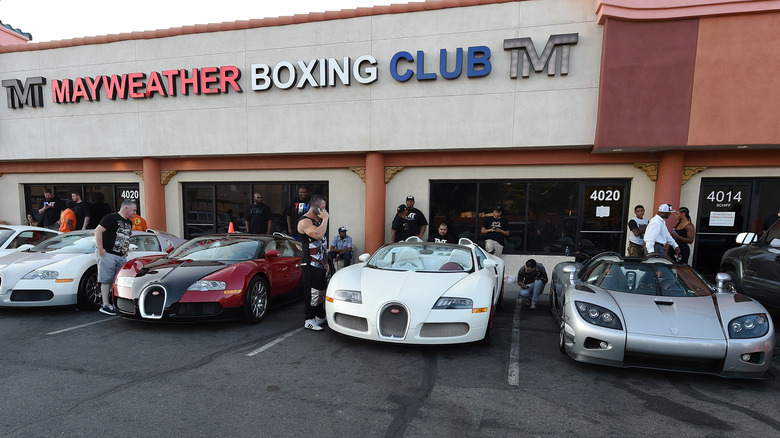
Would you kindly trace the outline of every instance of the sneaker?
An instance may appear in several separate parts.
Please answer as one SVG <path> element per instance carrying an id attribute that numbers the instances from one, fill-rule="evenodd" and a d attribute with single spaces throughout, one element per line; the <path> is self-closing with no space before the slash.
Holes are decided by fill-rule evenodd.
<path id="1" fill-rule="evenodd" d="M 535 309 L 537 308 L 537 304 L 535 303 L 531 303 L 530 308 L 531 309 Z"/>
<path id="2" fill-rule="evenodd" d="M 324 318 L 315 317 L 315 323 L 320 326 L 327 324 L 327 320 L 328 319 Z"/>
<path id="3" fill-rule="evenodd" d="M 320 325 L 318 325 L 315 319 L 307 319 L 304 324 L 304 328 L 316 331 L 324 330 L 323 329 Z"/>
<path id="4" fill-rule="evenodd" d="M 109 315 L 116 315 L 116 311 L 113 305 L 109 304 L 107 305 L 102 305 L 99 310 L 102 313 Z"/>

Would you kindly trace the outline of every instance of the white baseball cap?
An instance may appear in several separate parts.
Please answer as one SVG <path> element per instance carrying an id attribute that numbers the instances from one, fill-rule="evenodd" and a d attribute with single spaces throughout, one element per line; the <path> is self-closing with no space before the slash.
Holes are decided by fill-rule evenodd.
<path id="1" fill-rule="evenodd" d="M 671 204 L 661 204 L 658 208 L 658 212 L 675 212 Z"/>

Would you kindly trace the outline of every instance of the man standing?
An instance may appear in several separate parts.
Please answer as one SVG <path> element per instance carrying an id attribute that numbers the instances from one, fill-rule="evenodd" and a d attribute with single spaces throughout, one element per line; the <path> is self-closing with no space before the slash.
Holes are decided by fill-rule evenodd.
<path id="1" fill-rule="evenodd" d="M 536 309 L 539 295 L 542 293 L 545 285 L 548 281 L 548 277 L 546 271 L 541 263 L 537 263 L 534 259 L 529 259 L 524 266 L 519 269 L 517 276 L 517 282 L 520 287 L 520 296 L 526 299 L 530 299 L 530 309 Z"/>
<path id="2" fill-rule="evenodd" d="M 501 257 L 503 253 L 503 249 L 505 244 L 505 237 L 508 237 L 510 233 L 508 221 L 502 217 L 502 206 L 499 204 L 494 207 L 492 216 L 486 219 L 481 230 L 481 234 L 486 235 L 485 246 L 486 251 L 497 256 Z"/>
<path id="3" fill-rule="evenodd" d="M 41 216 L 41 226 L 47 228 L 55 230 L 59 230 L 59 221 L 61 212 L 63 208 L 63 204 L 61 200 L 54 198 L 53 193 L 51 189 L 44 189 L 44 197 L 43 206 L 38 211 Z"/>
<path id="4" fill-rule="evenodd" d="M 449 233 L 448 225 L 445 221 L 439 225 L 437 234 L 431 234 L 428 240 L 429 242 L 442 243 L 457 243 L 456 239 L 453 235 Z"/>
<path id="5" fill-rule="evenodd" d="M 397 208 L 397 214 L 392 221 L 391 230 L 391 243 L 407 240 L 405 239 L 413 235 L 410 229 L 410 223 L 412 222 L 406 220 L 408 213 L 407 205 L 401 204 Z"/>
<path id="6" fill-rule="evenodd" d="M 642 257 L 644 254 L 644 248 L 645 242 L 643 238 L 648 224 L 648 220 L 643 218 L 646 209 L 641 205 L 637 205 L 634 210 L 635 212 L 635 217 L 630 220 L 628 224 L 629 234 L 629 244 L 627 252 L 627 255 L 631 257 Z"/>
<path id="7" fill-rule="evenodd" d="M 68 232 L 76 230 L 76 216 L 74 210 L 75 204 L 71 199 L 66 202 L 66 207 L 61 213 L 59 221 L 60 224 L 59 229 L 60 232 Z"/>
<path id="8" fill-rule="evenodd" d="M 329 216 L 326 207 L 326 201 L 320 195 L 314 195 L 309 203 L 311 207 L 301 217 L 297 225 L 297 230 L 304 248 L 301 263 L 303 270 L 303 285 L 304 295 L 307 291 L 311 294 L 304 297 L 305 305 L 305 319 L 304 328 L 316 331 L 322 330 L 321 325 L 327 323 L 324 305 L 324 297 L 327 287 L 327 272 L 328 268 L 327 255 L 327 240 L 325 236 L 327 229 Z"/>
<path id="9" fill-rule="evenodd" d="M 270 207 L 263 203 L 263 195 L 259 193 L 254 193 L 253 200 L 253 204 L 250 205 L 247 211 L 246 229 L 248 233 L 257 234 L 272 234 L 272 219 Z"/>
<path id="10" fill-rule="evenodd" d="M 414 207 L 415 200 L 413 195 L 408 195 L 405 202 L 408 211 L 405 220 L 409 222 L 409 230 L 411 235 L 415 235 L 421 239 L 427 227 L 428 223 L 422 212 Z"/>
<path id="11" fill-rule="evenodd" d="M 292 201 L 288 207 L 286 214 L 287 224 L 287 229 L 291 236 L 297 240 L 300 240 L 298 233 L 297 225 L 301 216 L 308 211 L 309 207 L 308 191 L 306 187 L 300 187 L 298 190 L 298 198 Z"/>
<path id="12" fill-rule="evenodd" d="M 115 307 L 109 303 L 109 297 L 112 283 L 118 271 L 127 261 L 126 257 L 129 250 L 132 225 L 131 219 L 138 209 L 134 200 L 124 200 L 118 213 L 112 213 L 104 216 L 95 230 L 95 240 L 99 256 L 98 265 L 98 280 L 101 289 L 102 303 L 100 312 L 110 315 L 116 315 Z"/>
<path id="13" fill-rule="evenodd" d="M 82 196 L 78 193 L 74 192 L 71 197 L 75 205 L 74 211 L 76 218 L 76 230 L 80 230 L 87 229 L 90 221 L 90 208 L 89 204 L 83 201 Z"/>
<path id="14" fill-rule="evenodd" d="M 657 213 L 649 222 L 646 229 L 644 238 L 647 251 L 648 254 L 655 254 L 666 255 L 665 244 L 669 244 L 674 248 L 677 255 L 680 255 L 680 248 L 669 232 L 664 219 L 669 217 L 671 213 L 675 211 L 670 204 L 661 204 L 658 208 Z"/>
<path id="15" fill-rule="evenodd" d="M 346 234 L 348 230 L 343 226 L 338 229 L 338 235 L 334 238 L 329 251 L 329 255 L 335 263 L 340 259 L 344 260 L 344 267 L 351 265 L 352 251 L 353 250 L 352 243 L 352 238 Z"/>

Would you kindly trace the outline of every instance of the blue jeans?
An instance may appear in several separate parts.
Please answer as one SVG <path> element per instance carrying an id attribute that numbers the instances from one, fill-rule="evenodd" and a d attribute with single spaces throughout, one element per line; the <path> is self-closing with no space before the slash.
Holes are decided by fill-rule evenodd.
<path id="1" fill-rule="evenodd" d="M 341 257 L 344 261 L 344 265 L 345 267 L 350 265 L 351 263 L 352 255 L 352 251 L 347 251 L 349 252 L 344 253 L 342 257 Z M 334 263 L 337 261 L 338 253 L 337 251 L 329 251 L 329 254 Z"/>
<path id="2" fill-rule="evenodd" d="M 533 284 L 529 285 L 529 287 L 520 289 L 520 296 L 524 298 L 531 298 L 531 303 L 536 304 L 539 296 L 542 292 L 544 287 L 544 283 L 540 280 L 535 280 Z"/>

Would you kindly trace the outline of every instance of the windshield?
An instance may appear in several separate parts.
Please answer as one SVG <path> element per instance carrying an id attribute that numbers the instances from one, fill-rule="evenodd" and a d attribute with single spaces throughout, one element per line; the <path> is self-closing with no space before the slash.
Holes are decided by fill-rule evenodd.
<path id="1" fill-rule="evenodd" d="M 94 233 L 86 233 L 72 232 L 57 235 L 33 247 L 30 251 L 47 252 L 70 253 L 87 253 L 94 252 L 96 248 Z"/>
<path id="2" fill-rule="evenodd" d="M 9 229 L 0 229 L 0 246 L 1 246 L 5 243 L 8 238 L 14 234 L 14 231 Z"/>
<path id="3" fill-rule="evenodd" d="M 473 258 L 469 249 L 455 245 L 451 245 L 431 243 L 420 243 L 418 244 L 402 244 L 385 246 L 376 252 L 367 263 L 368 267 L 387 270 L 439 272 L 470 272 L 473 268 Z"/>
<path id="4" fill-rule="evenodd" d="M 587 282 L 608 290 L 636 294 L 684 297 L 689 296 L 707 296 L 713 294 L 713 288 L 699 275 L 687 265 L 675 265 L 656 263 L 606 263 L 603 270 L 594 269 L 589 277 Z"/>
<path id="5" fill-rule="evenodd" d="M 251 260 L 256 258 L 260 248 L 264 242 L 256 239 L 245 239 L 233 237 L 203 237 L 190 240 L 173 252 L 169 257 L 175 259 L 204 260 L 237 261 L 242 261 Z"/>

